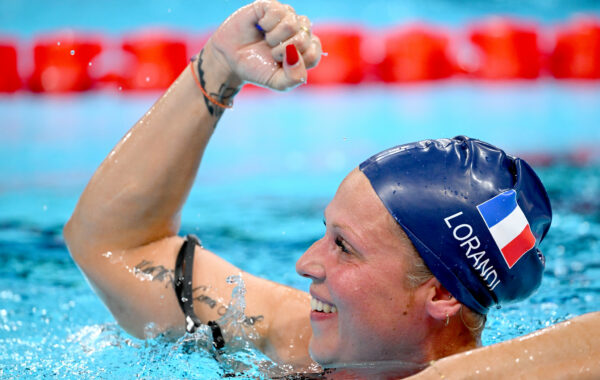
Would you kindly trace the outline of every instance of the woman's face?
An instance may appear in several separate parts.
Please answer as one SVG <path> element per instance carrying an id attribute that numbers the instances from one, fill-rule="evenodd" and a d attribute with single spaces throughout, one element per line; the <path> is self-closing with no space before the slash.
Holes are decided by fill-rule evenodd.
<path id="1" fill-rule="evenodd" d="M 310 247 L 298 261 L 296 267 L 298 273 L 312 280 L 310 291 L 312 298 L 311 323 L 314 334 L 309 345 L 312 358 L 324 366 L 344 363 L 387 360 L 410 360 L 414 355 L 412 350 L 424 337 L 423 306 L 416 293 L 408 288 L 406 278 L 409 249 L 414 249 L 393 220 L 377 196 L 363 173 L 355 169 L 341 184 L 334 198 L 325 211 L 326 234 Z"/>

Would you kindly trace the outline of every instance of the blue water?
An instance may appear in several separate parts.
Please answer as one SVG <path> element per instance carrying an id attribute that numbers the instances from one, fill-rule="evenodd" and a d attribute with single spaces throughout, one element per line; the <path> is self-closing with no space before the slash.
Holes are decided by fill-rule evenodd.
<path id="1" fill-rule="evenodd" d="M 200 236 L 206 246 L 249 272 L 305 290 L 309 282 L 294 273 L 294 262 L 309 245 L 323 233 L 322 212 L 344 175 L 367 156 L 391 145 L 424 138 L 466 134 L 494 142 L 512 152 L 547 154 L 557 157 L 555 165 L 538 169 L 551 197 L 555 213 L 554 224 L 542 246 L 548 260 L 542 287 L 530 300 L 492 312 L 483 338 L 486 345 L 521 335 L 583 313 L 597 310 L 600 303 L 600 263 L 598 242 L 600 238 L 600 166 L 596 160 L 600 138 L 600 91 L 597 85 L 544 81 L 491 85 L 452 81 L 403 87 L 309 88 L 285 94 L 255 93 L 241 94 L 233 110 L 225 115 L 210 144 L 197 181 L 184 210 L 182 233 L 193 232 Z M 86 182 L 108 151 L 159 95 L 153 94 L 141 96 L 92 93 L 76 96 L 37 97 L 25 94 L 0 98 L 0 113 L 3 117 L 0 142 L 0 372 L 0 378 L 33 377 L 161 378 L 174 377 L 219 378 L 242 364 L 249 375 L 264 376 L 271 364 L 257 352 L 246 348 L 230 353 L 218 363 L 207 350 L 190 347 L 189 343 L 156 339 L 146 343 L 127 336 L 117 325 L 68 256 L 60 232 Z M 584 150 L 591 159 L 585 166 L 574 166 L 569 157 Z"/>
<path id="2" fill-rule="evenodd" d="M 125 3 L 115 0 L 82 2 L 75 0 L 65 0 L 53 3 L 53 7 L 47 7 L 47 2 L 40 0 L 27 0 L 15 1 L 5 0 L 0 2 L 0 32 L 30 37 L 39 33 L 68 27 L 88 31 L 98 31 L 111 34 L 118 34 L 149 26 L 196 32 L 218 26 L 230 13 L 249 2 L 240 0 L 203 1 L 199 2 L 175 0 L 132 0 Z M 374 0 L 370 1 L 354 0 L 335 0 L 329 1 L 307 0 L 292 0 L 288 2 L 301 14 L 309 15 L 314 23 L 333 22 L 351 23 L 376 28 L 393 26 L 401 23 L 419 20 L 446 26 L 459 26 L 479 20 L 492 14 L 508 15 L 551 25 L 563 22 L 580 13 L 600 15 L 600 2 L 592 0 L 567 1 L 529 0 L 476 0 L 460 1 L 438 0 L 404 1 Z"/>
<path id="3" fill-rule="evenodd" d="M 304 250 L 323 233 L 322 212 L 344 175 L 368 156 L 391 145 L 422 139 L 465 134 L 486 140 L 525 156 L 552 158 L 554 165 L 539 168 L 539 173 L 548 188 L 555 212 L 554 224 L 542 246 L 548 260 L 541 289 L 527 301 L 492 311 L 483 337 L 486 345 L 525 334 L 576 315 L 600 309 L 600 200 L 600 84 L 546 80 L 489 84 L 454 80 L 436 83 L 396 86 L 341 87 L 301 89 L 285 94 L 258 93 L 240 94 L 233 109 L 225 114 L 208 149 L 196 184 L 184 209 L 182 234 L 193 232 L 201 237 L 205 246 L 249 272 L 305 290 L 309 283 L 294 272 L 294 263 Z M 121 330 L 70 259 L 60 232 L 87 181 L 109 150 L 160 94 L 124 95 L 98 92 L 63 96 L 35 96 L 25 93 L 0 98 L 0 378 L 187 378 L 218 379 L 226 374 L 243 370 L 247 377 L 267 377 L 279 370 L 252 347 L 241 347 L 216 360 L 210 351 L 186 341 L 173 342 L 160 338 L 145 342 L 130 337 Z M 199 2 L 168 0 L 82 2 L 78 1 L 0 1 L 0 36 L 11 35 L 20 39 L 23 53 L 34 36 L 68 27 L 117 37 L 138 29 L 157 26 L 198 34 L 214 27 L 245 2 L 234 0 Z M 290 1 L 299 13 L 309 15 L 315 24 L 336 22 L 356 24 L 379 30 L 417 19 L 463 31 L 471 23 L 493 14 L 504 14 L 537 22 L 548 31 L 579 13 L 600 15 L 599 1 L 494 0 L 356 1 Z"/>

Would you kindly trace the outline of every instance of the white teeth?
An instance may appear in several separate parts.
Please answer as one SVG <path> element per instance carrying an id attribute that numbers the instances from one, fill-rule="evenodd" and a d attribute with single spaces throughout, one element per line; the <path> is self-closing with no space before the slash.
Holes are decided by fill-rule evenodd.
<path id="1" fill-rule="evenodd" d="M 326 303 L 323 302 L 314 298 L 311 298 L 311 302 L 310 300 L 312 310 L 318 311 L 326 313 L 335 313 L 337 312 L 337 308 L 333 305 Z"/>

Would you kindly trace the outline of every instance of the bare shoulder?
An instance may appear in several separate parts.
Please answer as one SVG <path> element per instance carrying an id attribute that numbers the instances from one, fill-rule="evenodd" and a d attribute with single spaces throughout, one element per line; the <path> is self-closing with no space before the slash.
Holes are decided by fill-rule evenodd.
<path id="1" fill-rule="evenodd" d="M 500 378 L 589 379 L 600 379 L 600 311 L 576 317 L 525 336 L 493 345 L 480 348 L 441 359 L 410 379 L 433 379 L 442 376 L 460 379 L 465 378 L 481 379 Z"/>

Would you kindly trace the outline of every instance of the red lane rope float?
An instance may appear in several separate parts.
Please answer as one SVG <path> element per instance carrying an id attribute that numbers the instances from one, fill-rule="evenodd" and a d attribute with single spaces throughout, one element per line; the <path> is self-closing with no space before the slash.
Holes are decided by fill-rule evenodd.
<path id="1" fill-rule="evenodd" d="M 6 92 L 11 93 L 16 91 L 21 88 L 22 85 L 20 77 L 18 73 L 17 64 L 17 52 L 16 48 L 17 44 L 16 41 L 5 39 L 0 39 L 0 92 Z"/>
<path id="2" fill-rule="evenodd" d="M 385 53 L 383 61 L 379 64 L 378 69 L 380 77 L 384 82 L 409 82 L 447 78 L 455 74 L 458 70 L 449 52 L 449 38 L 443 33 L 425 25 L 412 25 L 397 29 L 389 33 L 385 39 Z"/>
<path id="3" fill-rule="evenodd" d="M 122 85 L 124 89 L 141 90 L 151 90 L 166 89 L 177 77 L 186 66 L 189 60 L 185 37 L 168 31 L 143 31 L 125 38 L 122 45 L 124 51 L 131 54 L 134 59 L 128 61 L 127 67 L 123 70 L 124 76 Z"/>
<path id="4" fill-rule="evenodd" d="M 451 33 L 431 25 L 410 25 L 382 31 L 347 25 L 316 26 L 313 32 L 321 38 L 324 54 L 318 67 L 309 71 L 308 84 L 355 84 L 369 82 L 400 83 L 448 78 L 464 72 L 471 74 L 466 78 L 503 80 L 524 78 L 531 79 L 548 74 L 560 79 L 573 79 L 600 80 L 600 20 L 594 16 L 584 16 L 556 28 L 555 32 L 548 28 L 540 29 L 534 24 L 502 18 L 488 19 L 469 28 L 464 38 L 459 31 Z M 142 31 L 124 37 L 111 48 L 110 39 L 68 30 L 36 38 L 33 42 L 33 72 L 30 76 L 18 72 L 18 67 L 30 67 L 29 54 L 20 57 L 16 41 L 8 38 L 0 39 L 0 92 L 15 92 L 24 86 L 34 92 L 57 92 L 82 91 L 94 88 L 113 88 L 139 90 L 159 90 L 167 88 L 186 66 L 190 55 L 199 51 L 207 35 L 184 36 L 171 31 Z M 553 37 L 556 44 L 544 44 Z"/>
<path id="5" fill-rule="evenodd" d="M 538 45 L 538 34 L 535 26 L 503 18 L 492 18 L 472 28 L 470 35 L 471 42 L 480 50 L 480 60 L 478 66 L 472 74 L 477 77 L 487 79 L 533 79 L 539 77 L 541 65 L 541 55 Z"/>
<path id="6" fill-rule="evenodd" d="M 327 26 L 325 27 L 315 27 L 312 32 L 319 37 L 322 46 L 323 54 L 319 63 L 316 68 L 309 70 L 308 84 L 358 84 L 365 78 L 365 65 L 361 55 L 361 46 L 363 35 L 361 29 L 349 26 Z"/>
<path id="7" fill-rule="evenodd" d="M 552 74 L 555 78 L 596 79 L 600 79 L 600 20 L 591 18 L 579 18 L 559 30 L 557 34 L 557 42 L 549 60 L 549 67 Z"/>
<path id="8" fill-rule="evenodd" d="M 92 87 L 93 81 L 89 73 L 89 69 L 92 59 L 102 51 L 102 40 L 98 37 L 80 34 L 73 31 L 63 31 L 58 33 L 38 38 L 34 45 L 34 71 L 28 82 L 29 89 L 35 92 L 63 92 L 88 90 Z"/>

